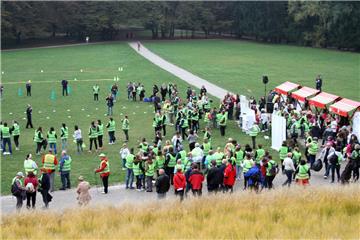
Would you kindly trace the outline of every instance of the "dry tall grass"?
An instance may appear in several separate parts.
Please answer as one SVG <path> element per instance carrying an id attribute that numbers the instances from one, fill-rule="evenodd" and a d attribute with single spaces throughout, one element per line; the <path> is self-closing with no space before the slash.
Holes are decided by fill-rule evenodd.
<path id="1" fill-rule="evenodd" d="M 259 194 L 242 193 L 230 195 L 220 195 L 195 199 L 181 203 L 177 201 L 164 201 L 152 203 L 146 203 L 142 206 L 136 205 L 130 205 L 117 208 L 113 207 L 90 209 L 73 209 L 60 213 L 39 211 L 31 214 L 12 215 L 4 217 L 1 226 L 3 239 L 155 239 L 194 238 L 201 239 L 237 239 L 272 238 L 293 239 L 297 238 L 316 239 L 359 239 L 360 221 L 360 191 L 359 186 L 336 188 L 306 188 L 305 190 L 298 188 L 276 190 Z"/>

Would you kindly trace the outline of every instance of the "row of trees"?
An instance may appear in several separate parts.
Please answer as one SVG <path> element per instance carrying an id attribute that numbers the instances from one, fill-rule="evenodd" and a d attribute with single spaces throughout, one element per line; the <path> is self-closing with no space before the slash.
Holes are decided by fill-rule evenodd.
<path id="1" fill-rule="evenodd" d="M 135 2 L 40 2 L 2 2 L 1 18 L 2 26 L 2 40 L 16 39 L 19 43 L 22 39 L 64 36 L 71 38 L 82 39 L 86 36 L 97 37 L 106 40 L 114 39 L 123 29 L 138 28 L 143 28 L 151 30 L 151 38 L 175 38 L 175 29 L 182 29 L 190 32 L 192 37 L 196 31 L 203 31 L 205 38 L 212 34 L 230 34 L 240 38 L 242 37 L 251 38 L 261 41 L 278 43 L 282 42 L 321 47 L 336 47 L 340 49 L 360 49 L 360 2 L 306 2 L 302 1 L 276 2 Z"/>

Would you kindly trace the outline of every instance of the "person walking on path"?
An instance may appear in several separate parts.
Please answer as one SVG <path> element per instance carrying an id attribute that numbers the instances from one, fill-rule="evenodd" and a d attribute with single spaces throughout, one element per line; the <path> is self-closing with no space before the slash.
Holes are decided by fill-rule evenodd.
<path id="1" fill-rule="evenodd" d="M 24 167 L 25 173 L 27 176 L 29 172 L 31 172 L 36 175 L 37 173 L 38 167 L 35 161 L 32 160 L 32 154 L 28 154 L 26 157 L 26 159 L 24 161 Z"/>
<path id="2" fill-rule="evenodd" d="M 32 88 L 31 84 L 31 80 L 28 80 L 26 84 L 26 90 L 27 96 L 31 96 L 31 86 Z"/>
<path id="3" fill-rule="evenodd" d="M 306 144 L 306 147 L 308 147 L 308 156 L 310 164 L 310 169 L 312 166 L 315 162 L 319 147 L 318 146 L 318 142 L 317 142 L 318 140 L 315 136 L 310 143 Z"/>
<path id="4" fill-rule="evenodd" d="M 55 132 L 54 127 L 50 127 L 50 129 L 47 134 L 48 144 L 49 142 L 49 148 L 52 149 L 56 156 L 57 152 L 57 148 L 56 144 L 57 138 L 56 130 Z"/>
<path id="5" fill-rule="evenodd" d="M 158 198 L 158 199 L 162 199 L 166 197 L 166 193 L 169 191 L 170 185 L 170 180 L 168 175 L 166 174 L 165 173 L 164 169 L 160 169 L 159 172 L 159 176 L 156 180 L 155 185 Z"/>
<path id="6" fill-rule="evenodd" d="M 147 160 L 145 167 L 146 186 L 146 192 L 152 192 L 152 181 L 154 176 L 155 170 L 155 163 L 150 156 Z"/>
<path id="7" fill-rule="evenodd" d="M 130 128 L 129 125 L 129 120 L 127 114 L 124 119 L 122 121 L 122 129 L 125 135 L 125 142 L 128 142 L 129 140 L 129 134 L 128 136 L 129 128 Z"/>
<path id="8" fill-rule="evenodd" d="M 109 140 L 109 144 L 115 144 L 116 137 L 115 136 L 115 128 L 116 124 L 113 118 L 111 116 L 109 119 L 108 125 L 107 123 L 106 127 L 108 130 Z"/>
<path id="9" fill-rule="evenodd" d="M 52 196 L 49 194 L 50 186 L 50 178 L 48 172 L 47 174 L 47 169 L 43 168 L 41 168 L 41 173 L 42 173 L 39 179 L 39 184 L 40 184 L 39 188 L 39 192 L 41 192 L 44 204 L 45 205 L 44 208 L 47 209 L 50 201 L 52 200 Z"/>
<path id="10" fill-rule="evenodd" d="M 93 143 L 94 145 L 96 153 L 98 151 L 97 138 L 97 126 L 96 128 L 95 123 L 96 122 L 92 121 L 90 126 L 89 129 L 89 134 L 88 132 L 90 144 L 89 147 L 89 152 L 91 153 L 92 151 Z"/>
<path id="11" fill-rule="evenodd" d="M 233 191 L 233 187 L 235 183 L 236 179 L 236 169 L 230 161 L 227 161 L 226 166 L 224 173 L 224 178 L 223 183 L 225 188 L 225 192 L 227 192 L 230 190 L 231 194 Z"/>
<path id="12" fill-rule="evenodd" d="M 61 81 L 62 89 L 62 96 L 66 96 L 64 95 L 68 96 L 68 81 L 64 79 L 64 80 Z"/>
<path id="13" fill-rule="evenodd" d="M 100 151 L 101 150 L 103 149 L 103 140 L 104 126 L 101 121 L 102 120 L 97 120 L 97 137 Z"/>
<path id="14" fill-rule="evenodd" d="M 290 187 L 292 180 L 293 174 L 295 171 L 296 170 L 294 165 L 292 157 L 292 153 L 287 153 L 287 157 L 284 159 L 282 164 L 284 169 L 285 174 L 287 178 L 287 180 L 281 185 L 286 186 L 287 184 L 289 188 Z"/>
<path id="15" fill-rule="evenodd" d="M 90 202 L 91 198 L 91 196 L 89 192 L 90 186 L 89 182 L 85 181 L 83 176 L 79 176 L 78 180 L 79 182 L 78 187 L 77 185 L 76 193 L 78 194 L 77 198 L 79 206 L 85 206 Z"/>
<path id="16" fill-rule="evenodd" d="M 13 123 L 13 125 L 10 130 L 12 133 L 15 146 L 16 151 L 17 150 L 20 150 L 19 143 L 20 131 L 20 127 L 17 121 L 14 120 Z"/>
<path id="17" fill-rule="evenodd" d="M 191 185 L 191 189 L 194 196 L 201 196 L 202 194 L 202 184 L 204 180 L 204 176 L 199 170 L 199 168 L 197 164 L 194 164 L 192 172 L 190 174 L 189 181 Z"/>
<path id="18" fill-rule="evenodd" d="M 32 119 L 32 108 L 30 104 L 27 105 L 26 113 L 27 119 L 26 128 L 33 128 Z"/>
<path id="19" fill-rule="evenodd" d="M 259 127 L 255 122 L 254 125 L 250 128 L 249 133 L 249 135 L 251 136 L 252 142 L 252 146 L 254 150 L 256 147 L 256 138 L 257 136 L 261 131 Z"/>
<path id="20" fill-rule="evenodd" d="M 71 187 L 70 175 L 72 159 L 64 149 L 61 154 L 61 157 L 59 165 L 59 169 L 62 185 L 63 186 L 59 189 L 62 190 L 70 189 Z"/>
<path id="21" fill-rule="evenodd" d="M 271 157 L 272 156 L 268 156 L 269 160 L 266 164 L 265 166 L 266 168 L 266 178 L 265 176 L 266 186 L 270 189 L 274 188 L 273 187 L 273 181 L 277 173 L 279 172 L 278 165 Z"/>
<path id="22" fill-rule="evenodd" d="M 76 143 L 77 149 L 77 153 L 80 154 L 80 152 L 83 152 L 83 142 L 81 130 L 76 124 L 74 127 L 74 131 L 75 129 L 73 136 Z"/>
<path id="23" fill-rule="evenodd" d="M 11 190 L 12 195 L 16 197 L 17 201 L 16 205 L 16 209 L 19 211 L 22 207 L 23 203 L 23 201 L 26 197 L 26 190 L 24 187 L 22 179 L 24 178 L 24 174 L 22 172 L 18 172 L 12 181 Z"/>
<path id="24" fill-rule="evenodd" d="M 24 184 L 26 189 L 27 209 L 31 209 L 29 208 L 35 209 L 36 202 L 37 188 L 39 184 L 36 176 L 32 171 L 28 172 L 27 176 L 25 179 Z"/>
<path id="25" fill-rule="evenodd" d="M 108 159 L 104 153 L 101 153 L 99 156 L 101 162 L 99 168 L 94 170 L 96 174 L 97 173 L 100 173 L 100 177 L 101 177 L 104 189 L 103 194 L 108 194 L 108 181 L 110 174 L 110 165 Z"/>
<path id="26" fill-rule="evenodd" d="M 100 89 L 101 88 L 97 85 L 99 84 L 95 84 L 93 87 L 94 102 L 95 101 L 99 101 L 99 96 L 98 98 Z"/>
<path id="27" fill-rule="evenodd" d="M 3 128 L 2 126 L 1 131 L 2 147 L 3 155 L 8 154 L 12 154 L 11 137 L 11 130 L 8 126 L 6 122 L 4 123 L 3 124 Z M 8 148 L 9 152 L 6 152 L 6 145 L 8 145 Z"/>
<path id="28" fill-rule="evenodd" d="M 300 163 L 300 164 L 296 170 L 295 175 L 296 173 L 296 180 L 297 184 L 304 186 L 310 185 L 309 184 L 309 180 L 311 176 L 310 167 L 306 164 L 305 160 L 301 160 Z"/>
<path id="29" fill-rule="evenodd" d="M 48 153 L 44 155 L 42 159 L 43 167 L 48 174 L 49 175 L 50 187 L 49 189 L 51 193 L 52 192 L 54 191 L 54 183 L 55 173 L 55 169 L 58 164 L 58 161 L 55 155 L 53 155 L 52 150 L 51 148 L 50 148 Z"/>
<path id="30" fill-rule="evenodd" d="M 180 197 L 180 201 L 183 201 L 184 197 L 185 190 L 186 186 L 186 179 L 184 174 L 183 174 L 181 166 L 180 165 L 177 169 L 177 171 L 173 178 L 174 187 L 175 195 Z"/>
<path id="31" fill-rule="evenodd" d="M 127 170 L 126 175 L 126 189 L 134 189 L 133 184 L 134 173 L 133 172 L 133 163 L 135 158 L 134 154 L 134 150 L 135 149 L 131 148 L 129 153 L 126 155 L 125 160 L 125 166 Z"/>
<path id="32" fill-rule="evenodd" d="M 61 144 L 62 150 L 66 150 L 67 146 L 68 138 L 68 128 L 65 123 L 62 123 L 61 132 L 60 139 L 61 137 Z"/>

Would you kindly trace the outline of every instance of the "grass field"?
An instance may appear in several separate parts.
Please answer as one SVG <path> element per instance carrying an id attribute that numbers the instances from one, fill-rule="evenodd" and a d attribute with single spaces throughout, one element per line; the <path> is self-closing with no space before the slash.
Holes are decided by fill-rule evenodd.
<path id="1" fill-rule="evenodd" d="M 236 193 L 229 195 L 220 194 L 186 201 L 182 203 L 175 201 L 160 201 L 138 205 L 131 205 L 119 207 L 109 207 L 90 209 L 69 210 L 59 213 L 38 211 L 19 215 L 12 215 L 4 217 L 1 226 L 3 239 L 112 239 L 116 238 L 127 239 L 359 239 L 360 193 L 357 186 L 352 187 L 330 188 L 302 188 L 280 189 L 256 195 L 248 192 Z"/>
<path id="2" fill-rule="evenodd" d="M 99 119 L 106 125 L 108 117 L 104 116 L 107 109 L 105 101 L 106 96 L 115 76 L 120 76 L 119 86 L 120 96 L 114 107 L 114 118 L 117 124 L 116 134 L 118 141 L 115 145 L 108 145 L 108 138 L 106 130 L 104 137 L 105 147 L 104 152 L 109 156 L 112 174 L 110 178 L 111 183 L 124 181 L 124 173 L 121 169 L 121 164 L 119 153 L 124 137 L 121 128 L 120 120 L 125 114 L 129 115 L 130 123 L 130 147 L 137 147 L 137 141 L 146 136 L 149 142 L 153 142 L 153 130 L 152 126 L 153 108 L 151 104 L 136 102 L 128 102 L 126 94 L 126 84 L 130 81 L 143 82 L 149 95 L 152 90 L 152 85 L 171 82 L 176 83 L 184 96 L 187 85 L 178 79 L 145 60 L 124 43 L 114 43 L 65 47 L 10 51 L 3 51 L 1 67 L 4 74 L 1 75 L 1 80 L 4 86 L 4 95 L 1 104 L 1 119 L 9 124 L 16 119 L 20 124 L 21 129 L 20 144 L 20 151 L 14 151 L 13 156 L 6 156 L 1 158 L 1 194 L 9 194 L 11 181 L 17 171 L 23 171 L 23 161 L 27 153 L 32 153 L 35 161 L 40 165 L 40 157 L 35 156 L 34 129 L 25 129 L 25 112 L 28 102 L 33 106 L 33 119 L 34 127 L 42 126 L 45 134 L 52 125 L 59 134 L 62 121 L 67 124 L 72 137 L 74 124 L 77 124 L 82 130 L 85 143 L 89 146 L 87 132 L 91 121 Z M 100 163 L 96 154 L 85 153 L 81 155 L 75 155 L 76 147 L 70 136 L 68 151 L 73 160 L 71 175 L 74 184 L 79 174 L 84 175 L 93 185 L 95 182 L 93 170 Z M 228 123 L 228 136 L 238 139 L 242 144 L 250 142 L 250 138 L 241 133 L 234 123 Z M 62 97 L 60 81 L 64 78 L 70 80 L 71 94 L 67 97 Z M 25 94 L 25 81 L 32 80 L 33 97 L 18 96 L 18 88 L 22 89 L 23 94 Z M 224 146 L 224 140 L 217 131 L 213 131 L 213 147 Z M 93 102 L 92 87 L 97 82 L 100 88 L 100 102 Z M 174 133 L 174 129 L 168 126 L 168 134 L 166 139 L 171 139 Z M 52 89 L 56 92 L 56 100 L 52 101 L 50 97 Z M 268 146 L 270 141 L 262 139 L 258 141 Z M 60 188 L 60 177 L 56 177 L 56 187 Z M 123 67 L 123 71 L 119 72 L 118 67 Z M 60 149 L 60 139 L 56 146 Z M 76 77 L 78 81 L 71 81 Z"/>
<path id="3" fill-rule="evenodd" d="M 262 82 L 262 75 L 265 74 L 269 76 L 270 81 L 267 87 L 268 90 L 272 89 L 283 82 L 289 81 L 310 87 L 315 87 L 315 77 L 320 73 L 323 78 L 323 91 L 325 91 L 355 100 L 360 101 L 360 54 L 356 53 L 342 52 L 320 49 L 280 45 L 262 44 L 245 41 L 223 40 L 196 40 L 192 41 L 174 41 L 158 42 L 154 41 L 144 42 L 146 47 L 173 63 L 188 70 L 197 75 L 207 80 L 234 92 L 249 96 L 253 95 L 257 97 L 263 96 L 264 92 L 264 86 Z"/>

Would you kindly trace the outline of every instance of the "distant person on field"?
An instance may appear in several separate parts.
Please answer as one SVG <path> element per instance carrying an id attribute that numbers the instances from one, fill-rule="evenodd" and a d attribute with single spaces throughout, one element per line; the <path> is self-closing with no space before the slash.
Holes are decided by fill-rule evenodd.
<path id="1" fill-rule="evenodd" d="M 8 126 L 6 122 L 4 124 L 3 122 L 3 127 L 1 128 L 1 132 L 2 146 L 3 154 L 12 154 L 11 137 L 11 130 Z M 6 152 L 6 145 L 8 145 L 8 148 L 9 152 Z"/>
<path id="2" fill-rule="evenodd" d="M 13 125 L 10 130 L 12 132 L 13 138 L 15 144 L 16 150 L 19 150 L 19 143 L 20 131 L 20 127 L 17 121 L 14 120 L 13 123 Z"/>
<path id="3" fill-rule="evenodd" d="M 61 154 L 61 158 L 59 164 L 59 171 L 61 179 L 62 185 L 63 186 L 59 189 L 61 190 L 71 189 L 70 175 L 72 159 L 71 158 L 66 152 L 64 149 Z"/>
<path id="4" fill-rule="evenodd" d="M 47 134 L 48 144 L 49 142 L 49 148 L 53 150 L 56 156 L 57 152 L 57 145 L 56 143 L 57 139 L 57 135 L 55 129 L 54 131 L 54 127 L 50 127 L 50 129 Z"/>
<path id="5" fill-rule="evenodd" d="M 89 43 L 90 38 L 88 37 L 90 36 L 86 36 L 85 40 L 87 44 L 88 43 Z"/>
<path id="6" fill-rule="evenodd" d="M 63 151 L 64 150 L 67 148 L 68 132 L 68 128 L 65 123 L 62 123 L 61 131 L 61 135 L 60 135 L 62 146 L 61 145 Z"/>
<path id="7" fill-rule="evenodd" d="M 138 51 L 140 51 L 141 45 L 139 41 L 138 40 L 137 45 Z"/>
<path id="8" fill-rule="evenodd" d="M 90 202 L 91 198 L 90 194 L 89 193 L 90 186 L 89 182 L 85 181 L 83 176 L 80 176 L 78 179 L 79 183 L 76 192 L 79 195 L 77 196 L 78 204 L 81 206 L 85 206 Z"/>
<path id="9" fill-rule="evenodd" d="M 105 99 L 107 103 L 108 111 L 107 115 L 110 116 L 114 113 L 113 112 L 112 110 L 114 105 L 114 99 L 112 95 L 113 94 L 109 94 L 106 99 Z"/>
<path id="10" fill-rule="evenodd" d="M 83 152 L 83 146 L 82 148 L 83 142 L 81 130 L 77 125 L 75 125 L 74 130 L 75 130 L 73 136 L 77 146 L 77 153 L 80 154 L 80 152 Z"/>
<path id="11" fill-rule="evenodd" d="M 98 101 L 99 100 L 98 95 L 99 97 L 100 86 L 99 88 L 98 84 L 95 84 L 93 87 L 93 89 L 94 101 Z"/>
<path id="12" fill-rule="evenodd" d="M 27 96 L 31 96 L 31 80 L 28 80 L 26 84 L 26 88 Z"/>
<path id="13" fill-rule="evenodd" d="M 30 104 L 28 104 L 26 111 L 27 121 L 26 128 L 33 128 L 32 119 L 32 108 Z"/>
<path id="14" fill-rule="evenodd" d="M 64 79 L 64 80 L 61 81 L 62 89 L 62 96 L 66 96 L 64 95 L 68 96 L 68 81 Z"/>
<path id="15" fill-rule="evenodd" d="M 318 75 L 315 81 L 316 87 L 316 89 L 320 91 L 321 93 L 322 89 L 322 80 L 321 75 Z"/>

